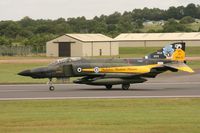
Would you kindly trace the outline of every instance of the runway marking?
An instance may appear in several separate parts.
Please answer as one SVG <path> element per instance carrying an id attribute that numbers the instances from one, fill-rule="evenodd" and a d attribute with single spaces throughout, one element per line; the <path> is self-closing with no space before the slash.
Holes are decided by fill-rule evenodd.
<path id="1" fill-rule="evenodd" d="M 100 97 L 46 97 L 30 98 L 0 98 L 0 100 L 4 101 L 19 100 L 63 100 L 67 99 L 65 100 L 80 99 L 140 99 L 155 98 L 200 98 L 200 95 L 188 95 L 182 96 L 179 95 L 175 96 L 114 96 L 108 97 L 110 96 L 106 97 L 105 96 L 103 97 L 98 96 Z"/>

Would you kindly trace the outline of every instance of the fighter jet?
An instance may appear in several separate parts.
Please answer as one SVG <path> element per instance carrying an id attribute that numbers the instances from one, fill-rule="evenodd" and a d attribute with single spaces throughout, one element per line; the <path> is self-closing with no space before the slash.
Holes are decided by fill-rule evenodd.
<path id="1" fill-rule="evenodd" d="M 49 78 L 49 91 L 53 91 L 55 88 L 52 83 L 52 78 L 58 78 L 81 77 L 72 82 L 78 84 L 82 84 L 93 85 L 104 86 L 108 89 L 111 89 L 113 85 L 121 84 L 123 90 L 127 90 L 130 88 L 130 84 L 142 83 L 147 81 L 148 78 L 155 78 L 157 75 L 167 71 L 175 72 L 179 71 L 194 72 L 191 68 L 186 65 L 185 54 L 185 42 L 175 42 L 177 43 L 170 44 L 159 50 L 140 59 L 128 59 L 130 58 L 124 59 L 118 58 L 96 59 L 90 59 L 78 57 L 71 57 L 60 59 L 50 64 L 46 67 L 35 68 L 30 70 L 26 70 L 19 73 L 18 74 L 22 76 L 28 76 L 34 78 Z"/>

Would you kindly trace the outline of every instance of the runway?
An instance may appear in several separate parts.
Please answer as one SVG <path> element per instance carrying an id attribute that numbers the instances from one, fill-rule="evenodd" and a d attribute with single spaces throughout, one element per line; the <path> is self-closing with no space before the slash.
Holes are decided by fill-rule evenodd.
<path id="1" fill-rule="evenodd" d="M 72 84 L 64 85 L 55 85 L 56 89 L 56 90 L 52 92 L 48 90 L 48 86 L 46 85 L 1 85 L 0 88 L 0 100 L 14 100 L 35 99 L 72 99 L 93 98 L 154 98 L 165 97 L 163 98 L 170 97 L 200 97 L 200 83 L 198 82 L 187 82 L 183 83 L 153 83 L 135 84 L 131 85 L 131 89 L 126 91 L 122 90 L 121 91 L 121 86 L 116 86 L 111 90 L 107 90 L 102 86 L 98 86 L 76 85 Z"/>

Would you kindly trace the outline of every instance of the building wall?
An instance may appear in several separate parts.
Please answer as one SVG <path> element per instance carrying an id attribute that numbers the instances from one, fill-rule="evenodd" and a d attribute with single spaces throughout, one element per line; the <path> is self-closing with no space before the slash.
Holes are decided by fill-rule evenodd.
<path id="1" fill-rule="evenodd" d="M 83 56 L 83 46 L 82 48 L 83 44 L 81 42 L 77 41 L 76 43 L 71 43 L 71 57 L 79 57 Z"/>
<path id="2" fill-rule="evenodd" d="M 145 45 L 144 41 L 122 41 L 124 42 L 120 41 L 119 43 L 119 47 L 144 47 L 144 43 Z"/>
<path id="3" fill-rule="evenodd" d="M 92 56 L 92 44 L 90 43 L 84 43 L 82 46 L 82 52 L 83 52 L 82 56 L 89 57 L 87 56 Z"/>
<path id="4" fill-rule="evenodd" d="M 58 43 L 48 42 L 46 44 L 46 56 L 49 57 L 58 57 L 58 50 L 59 52 L 58 47 Z"/>
<path id="5" fill-rule="evenodd" d="M 110 56 L 117 55 L 119 54 L 119 50 L 118 43 L 114 42 L 93 42 L 93 43 L 91 42 L 89 43 L 84 43 L 83 46 L 84 47 L 83 50 L 83 56 L 100 56 L 100 48 L 102 51 L 102 56 Z"/>
<path id="6" fill-rule="evenodd" d="M 114 56 L 119 55 L 119 43 L 117 42 L 112 42 L 111 44 L 111 48 L 112 52 L 111 50 L 111 56 Z"/>
<path id="7" fill-rule="evenodd" d="M 109 56 L 118 55 L 119 53 L 119 46 L 117 42 L 95 42 L 91 43 L 93 42 L 89 42 L 87 43 L 83 43 L 82 48 L 83 46 L 83 56 L 99 56 L 100 54 L 100 49 L 102 49 L 102 56 Z"/>
<path id="8" fill-rule="evenodd" d="M 124 42 L 126 41 L 122 42 L 119 42 L 119 47 L 162 47 L 166 45 L 167 44 L 173 43 L 175 42 L 179 42 L 183 40 L 166 41 L 162 40 L 164 41 L 132 41 Z M 186 46 L 193 47 L 200 47 L 200 40 L 198 41 L 193 40 L 189 41 L 183 41 L 186 42 Z"/>
<path id="9" fill-rule="evenodd" d="M 110 54 L 110 43 L 108 42 L 96 42 L 94 43 L 93 44 L 93 56 L 100 56 L 100 48 L 102 51 L 102 56 L 109 56 Z"/>

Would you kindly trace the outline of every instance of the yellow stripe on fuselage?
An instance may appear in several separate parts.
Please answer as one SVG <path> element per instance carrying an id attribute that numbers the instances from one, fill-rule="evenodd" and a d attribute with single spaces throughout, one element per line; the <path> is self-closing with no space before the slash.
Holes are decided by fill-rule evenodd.
<path id="1" fill-rule="evenodd" d="M 114 67 L 110 67 L 100 68 L 99 66 L 98 71 L 100 73 L 146 73 L 150 72 L 152 68 L 157 67 L 162 65 L 156 64 L 152 65 L 138 66 L 130 66 Z M 95 72 L 94 68 L 85 68 L 81 70 L 84 72 Z"/>

